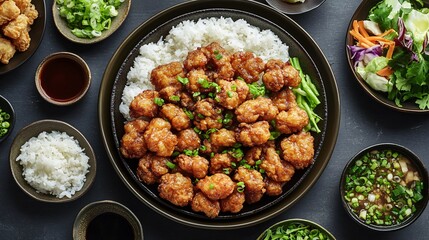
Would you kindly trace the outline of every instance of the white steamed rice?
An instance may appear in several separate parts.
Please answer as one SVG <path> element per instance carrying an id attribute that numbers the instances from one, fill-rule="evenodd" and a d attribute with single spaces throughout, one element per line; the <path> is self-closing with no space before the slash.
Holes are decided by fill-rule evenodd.
<path id="1" fill-rule="evenodd" d="M 69 198 L 82 188 L 86 180 L 86 175 L 89 171 L 88 156 L 84 153 L 84 149 L 80 147 L 78 141 L 64 132 L 52 131 L 51 133 L 41 132 L 37 137 L 33 137 L 23 144 L 20 149 L 21 153 L 16 159 L 23 167 L 23 174 L 24 178 L 33 188 L 42 193 L 54 195 L 59 198 L 67 197 Z"/>
<path id="2" fill-rule="evenodd" d="M 156 43 L 149 43 L 141 46 L 138 57 L 134 60 L 134 64 L 131 68 L 127 75 L 127 82 L 122 95 L 122 100 L 119 109 L 126 119 L 130 119 L 129 112 L 129 106 L 134 97 L 144 90 L 153 88 L 149 79 L 151 71 L 157 66 L 175 61 L 183 61 L 189 52 L 215 41 L 219 43 L 227 50 L 231 52 L 244 51 L 250 51 L 265 61 L 274 58 L 285 61 L 289 60 L 288 46 L 281 41 L 279 37 L 270 30 L 262 30 L 257 27 L 251 25 L 242 19 L 236 20 L 220 17 L 222 18 L 212 18 L 200 19 L 196 22 L 187 20 L 180 23 L 171 29 L 168 35 L 163 40 L 162 38 Z"/>

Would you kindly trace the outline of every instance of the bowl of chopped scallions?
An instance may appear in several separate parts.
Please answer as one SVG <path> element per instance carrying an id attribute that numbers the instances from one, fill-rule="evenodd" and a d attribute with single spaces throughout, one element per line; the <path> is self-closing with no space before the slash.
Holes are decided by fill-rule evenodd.
<path id="1" fill-rule="evenodd" d="M 335 240 L 335 238 L 330 232 L 320 225 L 312 221 L 304 219 L 290 219 L 281 221 L 273 225 L 264 231 L 256 240 L 264 240 L 287 239 L 307 239 L 311 240 L 315 239 L 320 240 Z"/>
<path id="2" fill-rule="evenodd" d="M 7 99 L 0 95 L 0 142 L 4 141 L 10 134 L 14 125 L 15 119 L 15 113 L 13 108 L 11 104 Z"/>
<path id="3" fill-rule="evenodd" d="M 127 17 L 131 4 L 131 0 L 55 0 L 52 8 L 54 21 L 55 24 L 60 33 L 66 38 L 73 42 L 83 44 L 92 44 L 103 40 L 108 37 L 120 27 Z"/>
<path id="4" fill-rule="evenodd" d="M 410 225 L 419 217 L 424 210 L 428 202 L 429 192 L 428 184 L 429 183 L 427 170 L 418 156 L 406 147 L 392 143 L 380 143 L 368 147 L 362 150 L 353 157 L 347 164 L 342 174 L 340 185 L 340 190 L 342 202 L 345 209 L 349 216 L 357 223 L 370 229 L 378 231 L 389 231 L 398 230 Z"/>

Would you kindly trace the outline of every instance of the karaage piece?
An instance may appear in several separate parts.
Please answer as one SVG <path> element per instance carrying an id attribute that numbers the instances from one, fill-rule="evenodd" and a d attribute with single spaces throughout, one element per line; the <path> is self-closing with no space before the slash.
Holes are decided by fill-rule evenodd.
<path id="1" fill-rule="evenodd" d="M 130 116 L 134 118 L 142 117 L 152 118 L 156 116 L 157 116 L 158 112 L 159 105 L 157 104 L 155 99 L 158 99 L 158 101 L 163 101 L 159 98 L 159 94 L 157 91 L 153 90 L 145 90 L 139 94 L 135 97 L 134 98 L 130 104 L 129 108 L 130 110 Z"/>
<path id="2" fill-rule="evenodd" d="M 239 105 L 245 101 L 249 92 L 249 88 L 245 82 L 241 80 L 230 81 L 220 80 L 218 82 L 221 90 L 217 94 L 217 100 L 220 105 L 228 109 L 234 109 L 238 107 Z"/>
<path id="3" fill-rule="evenodd" d="M 206 216 L 210 218 L 214 218 L 217 217 L 221 209 L 219 201 L 210 199 L 202 193 L 201 192 L 197 192 L 192 200 L 191 205 L 192 210 L 196 212 L 203 212 Z"/>
<path id="4" fill-rule="evenodd" d="M 251 52 L 237 52 L 232 55 L 232 59 L 231 63 L 233 68 L 236 72 L 236 77 L 242 77 L 246 83 L 252 83 L 258 81 L 260 74 L 265 70 L 265 65 L 262 59 L 256 56 Z"/>
<path id="5" fill-rule="evenodd" d="M 281 141 L 281 147 L 283 155 L 283 159 L 289 162 L 297 169 L 302 169 L 307 167 L 313 163 L 314 149 L 314 144 L 313 146 L 314 139 L 309 132 L 301 132 L 297 134 L 293 134 L 286 138 Z"/>
<path id="6" fill-rule="evenodd" d="M 254 169 L 248 169 L 244 167 L 240 166 L 236 172 L 234 176 L 235 181 L 244 183 L 244 185 L 245 201 L 250 204 L 254 203 L 260 200 L 266 191 L 265 186 L 264 179 L 261 173 L 258 171 Z"/>
<path id="7" fill-rule="evenodd" d="M 247 123 L 252 123 L 260 120 L 264 120 L 269 121 L 275 118 L 278 113 L 278 109 L 269 98 L 259 97 L 255 99 L 248 100 L 243 103 L 234 111 L 237 116 L 237 121 Z"/>
<path id="8" fill-rule="evenodd" d="M 25 31 L 16 39 L 12 39 L 12 42 L 18 51 L 22 52 L 26 51 L 29 47 L 30 46 L 31 38 L 29 34 L 29 32 Z"/>
<path id="9" fill-rule="evenodd" d="M 180 151 L 178 152 L 182 152 L 185 150 L 194 150 L 199 148 L 201 144 L 201 141 L 197 133 L 191 128 L 187 129 L 179 132 L 177 135 L 178 140 L 178 144 L 176 146 L 176 150 Z"/>
<path id="10" fill-rule="evenodd" d="M 7 37 L 11 38 L 12 39 L 16 39 L 20 37 L 24 32 L 28 32 L 28 30 L 30 26 L 28 23 L 28 17 L 23 14 L 20 14 L 20 15 L 11 21 L 3 27 L 3 34 Z"/>
<path id="11" fill-rule="evenodd" d="M 173 174 L 169 173 L 163 175 L 160 179 L 160 183 L 158 186 L 159 196 L 164 199 L 174 204 L 175 205 L 183 207 L 188 205 L 192 201 L 194 194 L 193 185 L 191 179 L 182 175 L 182 174 L 178 172 Z"/>
<path id="12" fill-rule="evenodd" d="M 196 155 L 198 156 L 189 156 L 184 154 L 180 154 L 175 158 L 174 162 L 178 164 L 180 170 L 188 175 L 190 175 L 196 178 L 204 178 L 207 174 L 209 167 L 209 161 L 203 157 Z"/>
<path id="13" fill-rule="evenodd" d="M 239 124 L 236 130 L 236 134 L 235 137 L 237 141 L 243 144 L 243 146 L 246 146 L 250 147 L 263 144 L 267 142 L 271 136 L 269 128 L 270 127 L 268 122 L 266 121 L 261 121 L 251 124 L 243 123 Z"/>
<path id="14" fill-rule="evenodd" d="M 139 158 L 143 157 L 147 150 L 147 146 L 143 135 L 146 129 L 149 124 L 148 122 L 141 119 L 137 119 L 126 123 L 124 127 L 125 133 L 122 138 L 121 141 L 120 151 L 124 157 L 129 158 Z"/>
<path id="15" fill-rule="evenodd" d="M 159 156 L 167 157 L 171 156 L 177 144 L 177 137 L 171 131 L 171 124 L 167 121 L 161 118 L 155 118 L 150 121 L 144 134 L 144 139 L 147 145 L 147 149 L 155 153 Z"/>
<path id="16" fill-rule="evenodd" d="M 301 131 L 304 127 L 308 125 L 309 121 L 308 115 L 307 115 L 306 111 L 297 106 L 291 108 L 287 111 L 282 111 L 277 115 L 275 119 L 276 123 L 276 127 L 281 133 L 288 134 L 297 132 Z"/>
<path id="17" fill-rule="evenodd" d="M 229 176 L 223 173 L 216 173 L 212 175 L 211 175 L 199 180 L 196 186 L 202 192 L 210 199 L 212 200 L 216 200 L 223 199 L 229 196 L 234 190 L 236 185 Z"/>
<path id="18" fill-rule="evenodd" d="M 0 26 L 3 25 L 16 18 L 20 15 L 20 10 L 16 4 L 13 0 L 7 0 L 1 3 L 0 4 Z"/>
<path id="19" fill-rule="evenodd" d="M 0 62 L 4 64 L 8 64 L 10 60 L 14 55 L 16 51 L 15 46 L 7 39 L 0 37 Z"/>
<path id="20" fill-rule="evenodd" d="M 231 195 L 230 194 L 227 198 L 223 199 L 220 200 L 221 211 L 224 212 L 238 213 L 243 207 L 243 205 L 245 201 L 245 196 L 244 192 L 240 191 L 241 192 L 237 191 L 237 186 L 235 190 Z"/>
<path id="21" fill-rule="evenodd" d="M 38 11 L 36 9 L 34 4 L 29 4 L 25 10 L 23 11 L 21 11 L 21 13 L 27 16 L 29 21 L 30 26 L 31 25 L 35 22 L 33 21 L 38 18 Z"/>

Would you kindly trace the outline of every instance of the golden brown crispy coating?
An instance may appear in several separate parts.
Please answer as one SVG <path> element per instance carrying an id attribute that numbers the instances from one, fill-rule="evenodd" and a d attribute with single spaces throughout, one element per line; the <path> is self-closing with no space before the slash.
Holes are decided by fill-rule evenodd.
<path id="1" fill-rule="evenodd" d="M 271 135 L 270 136 L 269 123 L 266 121 L 261 121 L 251 124 L 243 123 L 239 124 L 236 130 L 236 134 L 235 136 L 236 140 L 244 145 L 242 146 L 246 146 L 250 147 L 263 144 L 267 142 L 269 139 Z"/>
<path id="2" fill-rule="evenodd" d="M 292 177 L 294 175 L 295 171 L 294 167 L 289 163 L 283 160 L 281 160 L 280 156 L 276 153 L 276 149 L 274 148 L 267 148 L 264 155 L 260 168 L 265 170 L 265 172 L 269 178 L 277 182 L 285 182 L 289 181 Z"/>
<path id="3" fill-rule="evenodd" d="M 206 131 L 210 129 L 218 129 L 222 128 L 222 119 L 223 117 L 221 113 L 222 109 L 216 106 L 214 100 L 210 98 L 206 98 L 197 102 L 194 106 L 194 120 L 193 122 L 195 126 L 199 129 L 203 131 Z"/>
<path id="4" fill-rule="evenodd" d="M 217 100 L 220 105 L 226 108 L 231 110 L 236 108 L 245 101 L 249 92 L 249 88 L 245 82 L 240 80 L 231 81 L 219 80 L 218 83 L 221 89 L 221 91 L 217 93 Z"/>
<path id="5" fill-rule="evenodd" d="M 136 172 L 139 179 L 141 181 L 149 185 L 158 182 L 159 178 L 163 175 L 169 172 L 169 167 L 168 169 L 167 163 L 169 160 L 169 158 L 157 156 L 155 154 L 151 153 L 147 153 L 141 158 L 140 158 Z"/>
<path id="6" fill-rule="evenodd" d="M 227 212 L 236 213 L 240 212 L 244 205 L 243 205 L 245 201 L 245 196 L 244 192 L 238 192 L 236 188 L 235 191 L 230 195 L 227 198 L 223 199 L 220 200 L 221 211 L 223 212 Z"/>
<path id="7" fill-rule="evenodd" d="M 189 128 L 181 131 L 177 134 L 178 142 L 176 146 L 176 150 L 182 153 L 185 149 L 189 150 L 193 150 L 198 149 L 201 145 L 201 140 L 198 135 L 193 129 Z"/>
<path id="8" fill-rule="evenodd" d="M 177 138 L 170 130 L 172 125 L 167 121 L 161 118 L 155 118 L 150 121 L 144 134 L 144 139 L 147 145 L 148 150 L 156 153 L 156 155 L 166 157 L 171 156 L 177 144 Z"/>
<path id="9" fill-rule="evenodd" d="M 287 86 L 292 87 L 298 87 L 301 81 L 301 78 L 297 69 L 296 69 L 288 62 L 285 63 L 280 60 L 272 59 L 267 62 L 266 66 L 266 70 L 264 74 L 262 79 L 267 89 L 274 92 L 280 91 L 283 87 Z"/>
<path id="10" fill-rule="evenodd" d="M 243 103 L 234 111 L 237 116 L 237 121 L 244 123 L 251 123 L 255 122 L 259 120 L 264 120 L 269 121 L 275 118 L 278 113 L 277 107 L 272 103 L 271 99 L 260 96 L 255 99 L 248 100 Z"/>
<path id="11" fill-rule="evenodd" d="M 302 169 L 307 167 L 313 163 L 314 149 L 314 144 L 313 146 L 314 139 L 309 132 L 301 132 L 297 134 L 293 134 L 286 138 L 281 141 L 281 147 L 283 155 L 283 159 L 289 162 L 297 169 Z"/>
<path id="12" fill-rule="evenodd" d="M 250 204 L 259 201 L 262 197 L 266 191 L 263 177 L 260 172 L 257 171 L 253 169 L 249 169 L 240 166 L 236 172 L 234 176 L 234 180 L 238 182 L 243 182 L 245 186 L 244 190 L 246 202 Z"/>
<path id="13" fill-rule="evenodd" d="M 26 51 L 29 47 L 31 42 L 31 38 L 29 34 L 29 32 L 25 31 L 23 32 L 22 32 L 20 36 L 16 39 L 12 39 L 12 42 L 15 46 L 18 51 L 22 52 Z"/>
<path id="14" fill-rule="evenodd" d="M 22 13 L 28 17 L 29 23 L 31 26 L 34 22 L 34 20 L 38 18 L 38 11 L 36 9 L 34 4 L 30 4 L 24 9 L 26 10 L 20 12 Z"/>
<path id="15" fill-rule="evenodd" d="M 216 80 L 220 79 L 227 80 L 232 80 L 234 76 L 234 70 L 231 64 L 231 57 L 230 53 L 225 50 L 219 43 L 213 42 L 206 46 L 201 49 L 209 60 L 209 69 L 213 71 L 212 79 Z"/>
<path id="16" fill-rule="evenodd" d="M 280 195 L 283 191 L 283 186 L 285 183 L 273 181 L 273 180 L 269 178 L 265 178 L 264 183 L 265 181 L 265 186 L 266 190 L 265 194 L 269 196 L 276 196 Z"/>
<path id="17" fill-rule="evenodd" d="M 126 123 L 124 127 L 125 133 L 121 140 L 121 145 L 120 150 L 123 156 L 127 158 L 139 158 L 143 157 L 147 150 L 147 146 L 143 136 L 144 132 L 149 124 L 148 122 L 141 119 L 136 119 Z"/>
<path id="18" fill-rule="evenodd" d="M 204 69 L 208 62 L 208 59 L 204 52 L 204 51 L 201 50 L 201 48 L 197 48 L 196 50 L 189 52 L 185 60 L 184 61 L 184 65 L 185 69 L 189 71 L 193 69 Z"/>
<path id="19" fill-rule="evenodd" d="M 0 35 L 0 62 L 4 64 L 8 64 L 10 60 L 14 55 L 16 51 L 15 47 L 8 39 L 2 38 Z"/>
<path id="20" fill-rule="evenodd" d="M 159 196 L 164 199 L 174 204 L 175 205 L 183 207 L 188 205 L 192 200 L 194 195 L 193 186 L 190 178 L 182 175 L 182 174 L 178 172 L 176 173 L 168 173 L 162 176 L 160 180 L 160 184 L 158 186 Z"/>
<path id="21" fill-rule="evenodd" d="M 235 72 L 236 77 L 240 77 L 244 79 L 246 83 L 252 83 L 258 81 L 260 74 L 265 70 L 265 64 L 261 58 L 257 57 L 251 52 L 237 52 L 232 55 L 232 59 L 231 64 L 236 73 Z"/>
<path id="22" fill-rule="evenodd" d="M 272 97 L 271 98 L 274 105 L 278 108 L 279 112 L 284 111 L 286 111 L 293 107 L 297 106 L 296 99 L 296 97 L 292 90 L 288 88 L 287 88 L 278 92 L 272 93 Z"/>
<path id="23" fill-rule="evenodd" d="M 16 39 L 20 37 L 23 33 L 28 33 L 29 28 L 30 26 L 28 23 L 28 17 L 23 14 L 20 14 L 20 15 L 8 23 L 3 27 L 3 34 L 7 37 L 11 38 L 12 39 Z"/>
<path id="24" fill-rule="evenodd" d="M 16 4 L 13 0 L 6 0 L 0 4 L 0 26 L 4 25 L 10 21 L 16 18 L 20 15 L 20 10 Z"/>
<path id="25" fill-rule="evenodd" d="M 157 91 L 153 90 L 145 90 L 139 94 L 135 97 L 134 98 L 130 104 L 129 108 L 130 110 L 130 116 L 134 118 L 142 117 L 152 118 L 156 116 L 157 116 L 159 106 L 154 102 L 155 98 L 159 98 L 159 94 Z"/>
<path id="26" fill-rule="evenodd" d="M 207 174 L 209 167 L 209 161 L 203 157 L 196 155 L 198 156 L 188 156 L 184 154 L 180 154 L 175 158 L 174 162 L 178 164 L 179 168 L 183 172 L 192 176 L 199 179 L 200 178 L 204 178 Z"/>
<path id="27" fill-rule="evenodd" d="M 203 212 L 206 216 L 210 218 L 214 218 L 218 216 L 220 211 L 220 205 L 219 201 L 215 200 L 212 200 L 207 197 L 202 193 L 201 192 L 197 192 L 192 200 L 191 205 L 192 210 L 196 212 Z"/>
<path id="28" fill-rule="evenodd" d="M 216 200 L 223 199 L 229 196 L 234 190 L 236 185 L 229 176 L 223 173 L 216 173 L 212 175 L 211 175 L 199 180 L 196 186 L 203 193 L 210 199 L 212 200 Z"/>
<path id="29" fill-rule="evenodd" d="M 224 173 L 228 175 L 233 171 L 232 167 L 232 163 L 237 161 L 237 160 L 228 153 L 216 153 L 210 160 L 210 166 L 209 171 L 211 174 L 220 173 Z"/>
<path id="30" fill-rule="evenodd" d="M 164 104 L 161 108 L 160 112 L 160 116 L 165 118 L 166 119 L 171 123 L 172 127 L 178 131 L 184 130 L 190 127 L 191 126 L 191 122 L 189 118 L 182 108 L 181 108 L 176 105 L 169 103 L 168 104 Z"/>
<path id="31" fill-rule="evenodd" d="M 211 84 L 213 80 L 207 76 L 205 71 L 203 70 L 205 69 L 193 69 L 186 73 L 189 82 L 186 84 L 186 88 L 187 88 L 189 92 L 194 93 L 198 92 L 203 93 L 211 92 L 214 90 L 214 86 L 207 86 Z"/>
<path id="32" fill-rule="evenodd" d="M 159 91 L 167 87 L 175 87 L 182 88 L 181 83 L 177 80 L 178 76 L 183 77 L 185 76 L 184 70 L 181 63 L 179 62 L 172 62 L 172 63 L 161 65 L 152 70 L 150 79 L 151 83 L 155 86 L 155 89 Z"/>
<path id="33" fill-rule="evenodd" d="M 309 121 L 308 115 L 307 115 L 306 111 L 297 106 L 291 108 L 287 111 L 282 111 L 277 115 L 275 119 L 276 123 L 276 129 L 282 133 L 287 134 L 293 133 L 301 131 L 304 127 L 308 125 Z"/>
<path id="34" fill-rule="evenodd" d="M 231 147 L 235 145 L 236 143 L 235 135 L 234 131 L 225 129 L 226 128 L 223 128 L 210 134 L 210 141 L 213 147 L 219 149 L 222 147 Z"/>
<path id="35" fill-rule="evenodd" d="M 31 0 L 13 0 L 17 6 L 20 10 L 22 12 L 24 12 L 26 8 L 27 9 L 31 4 Z"/>

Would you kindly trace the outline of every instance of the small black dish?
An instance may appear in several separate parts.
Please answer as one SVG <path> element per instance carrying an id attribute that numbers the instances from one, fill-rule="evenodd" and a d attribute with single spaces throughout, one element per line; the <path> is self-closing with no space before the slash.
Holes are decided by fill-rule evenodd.
<path id="1" fill-rule="evenodd" d="M 354 156 L 350 160 L 345 167 L 342 173 L 339 187 L 342 204 L 348 215 L 357 223 L 363 227 L 377 231 L 383 232 L 399 230 L 408 226 L 418 219 L 426 207 L 429 199 L 429 190 L 428 186 L 429 182 L 428 172 L 423 163 L 418 156 L 406 147 L 393 143 L 381 143 L 369 146 L 360 151 Z M 346 189 L 347 179 L 351 170 L 355 166 L 355 163 L 360 159 L 362 163 L 361 167 L 366 165 L 362 159 L 366 154 L 370 152 L 374 153 L 377 152 L 379 153 L 385 150 L 391 150 L 391 152 L 395 152 L 409 160 L 411 164 L 407 164 L 408 167 L 414 166 L 414 172 L 418 172 L 418 175 L 423 186 L 421 193 L 422 199 L 414 203 L 415 211 L 411 213 L 401 222 L 390 225 L 386 225 L 371 223 L 367 223 L 359 217 L 360 213 L 355 213 L 352 209 L 351 204 L 346 200 L 346 196 L 359 199 L 359 194 L 352 196 L 348 196 L 346 193 Z M 389 180 L 393 182 L 395 179 L 399 182 L 404 180 L 397 178 L 400 174 L 397 175 L 393 175 L 393 179 Z M 397 187 L 390 194 L 392 201 L 399 202 L 400 200 L 395 201 L 393 195 Z M 392 211 L 396 208 L 397 204 L 391 203 Z M 376 194 L 374 194 L 375 199 L 374 203 L 380 200 L 378 199 Z M 377 173 L 374 182 L 376 182 L 379 176 Z M 362 200 L 361 198 L 357 204 L 362 205 Z M 377 164 L 381 167 L 382 162 L 378 161 Z M 369 191 L 368 199 L 370 199 L 369 195 L 375 192 Z M 365 211 L 365 215 L 369 214 L 369 210 Z M 387 173 L 385 179 L 390 178 Z M 384 204 L 383 207 L 385 207 L 389 204 Z M 366 180 L 361 178 L 360 178 L 357 180 Z M 376 213 L 376 208 L 374 207 L 375 215 Z M 402 169 L 401 164 L 398 168 Z M 369 176 L 368 181 L 372 178 Z M 396 174 L 395 170 L 392 174 Z M 387 185 L 383 183 L 379 185 Z M 365 196 L 365 193 L 360 194 Z M 367 219 L 372 217 L 367 216 Z M 357 188 L 355 188 L 357 193 Z M 401 157 L 396 158 L 400 159 Z"/>
<path id="2" fill-rule="evenodd" d="M 4 134 L 0 134 L 0 142 L 4 141 L 10 134 L 12 131 L 15 124 L 15 112 L 11 104 L 6 98 L 1 95 L 0 96 L 0 131 L 4 131 L 2 130 L 5 129 L 8 131 Z M 6 128 L 1 127 L 1 124 L 6 121 L 8 122 L 10 126 Z M 7 114 L 7 117 L 3 116 L 3 113 Z"/>
<path id="3" fill-rule="evenodd" d="M 312 10 L 322 5 L 326 0 L 307 0 L 303 2 L 291 3 L 287 2 L 283 0 L 266 0 L 268 4 L 274 8 L 275 8 L 284 13 L 290 15 L 295 15 L 304 13 Z"/>

